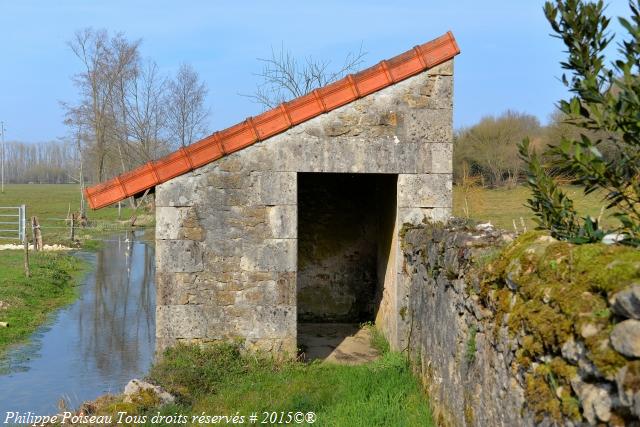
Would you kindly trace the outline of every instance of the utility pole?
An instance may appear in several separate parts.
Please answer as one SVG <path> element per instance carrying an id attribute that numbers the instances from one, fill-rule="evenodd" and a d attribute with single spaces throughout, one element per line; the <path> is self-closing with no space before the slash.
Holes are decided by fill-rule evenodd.
<path id="1" fill-rule="evenodd" d="M 1 165 L 0 170 L 1 168 L 0 176 L 1 174 L 1 193 L 4 194 L 4 174 L 5 152 L 5 145 L 4 134 L 5 130 L 3 121 L 0 121 L 1 146 L 1 155 L 2 153 Z"/>

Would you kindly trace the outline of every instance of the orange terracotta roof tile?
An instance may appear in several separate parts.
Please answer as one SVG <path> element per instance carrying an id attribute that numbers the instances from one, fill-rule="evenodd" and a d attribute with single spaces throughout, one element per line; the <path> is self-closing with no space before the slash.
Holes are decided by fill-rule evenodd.
<path id="1" fill-rule="evenodd" d="M 283 132 L 294 126 L 373 93 L 449 60 L 460 52 L 452 32 L 448 33 L 388 60 L 384 60 L 369 68 L 341 79 L 270 110 L 206 137 L 195 143 L 105 182 L 85 189 L 85 194 L 91 208 L 99 209 L 139 193 L 222 157 Z"/>

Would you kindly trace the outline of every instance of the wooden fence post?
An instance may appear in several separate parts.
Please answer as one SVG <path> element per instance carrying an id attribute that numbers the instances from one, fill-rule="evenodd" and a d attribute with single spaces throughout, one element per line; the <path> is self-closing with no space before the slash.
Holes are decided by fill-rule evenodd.
<path id="1" fill-rule="evenodd" d="M 31 217 L 30 221 L 31 225 L 32 237 L 33 243 L 33 247 L 34 251 L 38 251 L 36 238 L 35 233 L 35 217 Z"/>
<path id="2" fill-rule="evenodd" d="M 24 244 L 24 266 L 26 277 L 30 277 L 29 258 L 28 240 L 25 235 Z"/>
<path id="3" fill-rule="evenodd" d="M 75 213 L 71 213 L 70 222 L 70 239 L 73 243 L 75 240 Z"/>
<path id="4" fill-rule="evenodd" d="M 25 205 L 21 205 L 21 219 L 22 233 L 24 249 L 24 268 L 26 277 L 30 277 L 29 259 L 28 246 L 27 228 L 26 223 L 26 209 Z"/>
<path id="5" fill-rule="evenodd" d="M 41 231 L 39 223 L 37 216 L 33 216 L 31 219 L 32 228 L 33 246 L 35 251 L 43 250 L 43 244 Z"/>

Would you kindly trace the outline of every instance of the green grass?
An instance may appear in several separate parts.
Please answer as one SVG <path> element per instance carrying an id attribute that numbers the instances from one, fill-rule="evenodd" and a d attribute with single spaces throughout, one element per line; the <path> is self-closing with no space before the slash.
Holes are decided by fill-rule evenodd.
<path id="1" fill-rule="evenodd" d="M 376 327 L 373 322 L 367 322 L 361 325 L 368 329 L 371 335 L 370 342 L 372 347 L 377 350 L 379 354 L 385 354 L 389 352 L 390 348 L 389 344 L 387 340 L 384 336 L 381 330 Z"/>
<path id="2" fill-rule="evenodd" d="M 68 224 L 64 221 L 69 211 L 78 212 L 80 208 L 80 186 L 73 184 L 11 184 L 5 186 L 4 194 L 0 193 L 0 206 L 13 206 L 26 205 L 28 217 L 37 216 L 40 222 L 44 243 L 49 244 L 56 243 L 69 244 L 69 233 Z M 93 227 L 77 229 L 76 236 L 85 246 L 91 245 L 90 240 L 107 234 L 116 232 L 126 226 L 132 212 L 127 203 L 123 201 L 120 220 L 118 216 L 117 205 L 94 211 L 87 208 L 87 215 Z M 10 243 L 12 241 L 0 238 L 0 244 Z M 31 239 L 31 231 L 29 226 L 28 235 Z"/>
<path id="3" fill-rule="evenodd" d="M 4 250 L 0 252 L 0 321 L 9 323 L 9 327 L 0 329 L 0 355 L 12 344 L 23 341 L 39 326 L 47 319 L 47 315 L 54 310 L 71 302 L 77 297 L 77 279 L 84 269 L 82 261 L 67 254 L 57 253 L 30 253 L 30 260 L 31 277 L 27 278 L 23 271 L 23 251 Z"/>
<path id="4" fill-rule="evenodd" d="M 518 230 L 522 232 L 521 218 L 523 219 L 528 230 L 534 229 L 533 214 L 525 205 L 526 201 L 530 196 L 530 190 L 522 185 L 509 189 L 505 188 L 489 189 L 479 187 L 474 189 L 472 195 L 467 198 L 470 212 L 470 218 L 481 222 L 490 221 L 496 227 L 508 230 L 514 230 L 513 222 L 515 220 Z M 566 186 L 562 188 L 574 202 L 575 207 L 581 216 L 588 215 L 597 218 L 601 212 L 603 193 L 597 191 L 585 197 L 580 186 Z M 455 186 L 453 193 L 453 216 L 465 217 L 464 207 L 464 195 L 461 187 Z M 615 227 L 618 222 L 607 213 L 603 214 L 603 224 L 607 227 Z"/>
<path id="5" fill-rule="evenodd" d="M 123 411 L 153 415 L 159 411 L 164 414 L 178 413 L 199 415 L 234 414 L 246 415 L 256 412 L 262 417 L 262 412 L 315 412 L 317 419 L 313 426 L 434 426 L 427 398 L 408 367 L 405 355 L 389 351 L 373 362 L 357 366 L 349 366 L 315 362 L 310 364 L 292 361 L 278 361 L 266 356 L 252 356 L 241 353 L 235 344 L 217 344 L 206 348 L 182 345 L 169 349 L 160 361 L 155 364 L 150 373 L 150 379 L 177 396 L 177 403 L 158 408 L 152 403 L 154 399 L 142 394 L 131 404 L 123 403 L 120 397 L 101 403 L 99 413 L 112 413 Z"/>
<path id="6" fill-rule="evenodd" d="M 474 324 L 470 329 L 469 336 L 466 347 L 465 356 L 466 359 L 469 364 L 473 363 L 475 361 L 477 349 L 476 337 L 478 329 Z"/>
<path id="7" fill-rule="evenodd" d="M 258 369 L 245 376 L 241 382 L 231 381 L 221 384 L 219 392 L 200 399 L 194 404 L 194 412 L 218 407 L 222 412 L 277 411 L 312 411 L 316 413 L 321 425 L 350 426 L 429 425 L 429 412 L 426 400 L 406 364 L 405 358 L 397 353 L 388 353 L 379 360 L 362 366 L 342 366 L 316 363 L 310 365 L 292 364 L 279 369 Z"/>

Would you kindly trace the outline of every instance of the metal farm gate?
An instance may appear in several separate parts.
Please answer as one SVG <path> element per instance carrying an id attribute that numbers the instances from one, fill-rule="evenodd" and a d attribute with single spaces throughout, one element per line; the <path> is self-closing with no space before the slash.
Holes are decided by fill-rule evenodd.
<path id="1" fill-rule="evenodd" d="M 0 207 L 0 239 L 15 240 L 20 242 L 24 242 L 26 235 L 26 209 L 25 205 L 14 207 Z"/>

